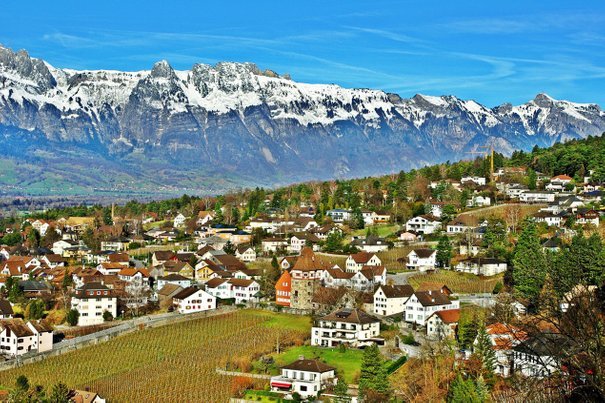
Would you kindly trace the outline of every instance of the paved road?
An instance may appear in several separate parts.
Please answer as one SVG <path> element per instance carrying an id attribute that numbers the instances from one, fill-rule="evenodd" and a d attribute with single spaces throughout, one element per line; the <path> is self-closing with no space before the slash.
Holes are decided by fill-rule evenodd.
<path id="1" fill-rule="evenodd" d="M 462 294 L 458 296 L 461 303 L 463 302 L 467 303 L 471 303 L 483 307 L 490 307 L 495 305 L 495 295 L 490 293 L 483 294 Z"/>
<path id="2" fill-rule="evenodd" d="M 414 275 L 422 274 L 422 272 L 400 272 L 402 273 L 392 274 L 387 274 L 387 281 L 392 280 L 395 285 L 403 285 L 408 284 L 408 278 Z"/>

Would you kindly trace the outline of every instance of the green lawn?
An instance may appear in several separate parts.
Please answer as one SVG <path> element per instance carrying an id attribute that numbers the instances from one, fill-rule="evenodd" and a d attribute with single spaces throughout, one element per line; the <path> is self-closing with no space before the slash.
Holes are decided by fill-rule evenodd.
<path id="1" fill-rule="evenodd" d="M 284 399 L 282 399 L 280 394 L 266 391 L 250 390 L 245 392 L 244 398 L 248 400 L 261 403 L 277 403 L 288 402 Z"/>
<path id="2" fill-rule="evenodd" d="M 246 315 L 253 315 L 268 318 L 268 320 L 262 323 L 262 326 L 269 327 L 277 327 L 281 329 L 285 329 L 307 331 L 310 336 L 311 330 L 311 318 L 308 316 L 285 314 L 261 310 L 245 310 L 241 312 Z"/>
<path id="3" fill-rule="evenodd" d="M 382 237 L 386 237 L 398 231 L 400 227 L 399 225 L 378 225 L 374 226 L 370 226 L 369 228 L 376 229 L 378 236 Z M 352 232 L 352 236 L 365 236 L 367 232 L 367 228 L 356 230 Z"/>
<path id="4" fill-rule="evenodd" d="M 338 348 L 323 348 L 311 346 L 301 346 L 297 347 L 293 347 L 278 355 L 273 353 L 275 361 L 273 370 L 277 373 L 278 368 L 297 360 L 299 356 L 303 356 L 308 359 L 319 359 L 336 368 L 338 374 L 344 377 L 345 381 L 349 384 L 356 383 L 360 371 L 363 354 L 363 350 L 347 348 L 345 352 L 340 352 Z"/>

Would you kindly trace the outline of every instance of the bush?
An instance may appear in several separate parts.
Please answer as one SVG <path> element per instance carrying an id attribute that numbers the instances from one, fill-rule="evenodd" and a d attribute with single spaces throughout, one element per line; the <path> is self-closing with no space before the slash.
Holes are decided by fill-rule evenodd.
<path id="1" fill-rule="evenodd" d="M 494 294 L 498 294 L 502 291 L 503 287 L 503 283 L 501 282 L 497 282 L 495 285 L 492 293 Z"/>
<path id="2" fill-rule="evenodd" d="M 105 322 L 111 321 L 113 320 L 113 316 L 111 312 L 107 311 L 104 311 L 103 314 L 103 318 Z"/>
<path id="3" fill-rule="evenodd" d="M 77 309 L 71 309 L 67 314 L 66 319 L 69 325 L 74 326 L 76 326 L 78 323 L 78 319 L 79 321 L 80 314 Z"/>
<path id="4" fill-rule="evenodd" d="M 138 242 L 133 242 L 129 244 L 128 249 L 131 250 L 137 249 L 142 247 L 142 244 Z"/>
<path id="5" fill-rule="evenodd" d="M 404 336 L 401 340 L 401 342 L 407 345 L 416 345 L 417 343 L 412 333 L 408 333 L 408 335 Z"/>

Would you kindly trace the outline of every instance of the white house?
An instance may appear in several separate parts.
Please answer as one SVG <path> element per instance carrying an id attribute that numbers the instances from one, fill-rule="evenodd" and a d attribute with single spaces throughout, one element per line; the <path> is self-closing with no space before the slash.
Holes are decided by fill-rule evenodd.
<path id="1" fill-rule="evenodd" d="M 369 235 L 364 239 L 357 239 L 352 241 L 350 244 L 366 252 L 373 253 L 379 252 L 385 250 L 389 248 L 389 243 L 382 238 L 373 235 Z"/>
<path id="2" fill-rule="evenodd" d="M 172 273 L 165 276 L 158 277 L 157 282 L 157 289 L 159 290 L 163 288 L 166 284 L 170 284 L 177 285 L 184 288 L 191 286 L 192 280 L 177 273 Z"/>
<path id="3" fill-rule="evenodd" d="M 259 300 L 260 284 L 254 280 L 238 279 L 231 279 L 227 282 L 232 286 L 232 298 L 235 298 L 235 303 L 237 304 L 251 302 L 258 302 Z"/>
<path id="4" fill-rule="evenodd" d="M 416 242 L 418 238 L 414 233 L 406 231 L 400 233 L 398 238 L 399 240 L 407 243 L 411 243 Z"/>
<path id="5" fill-rule="evenodd" d="M 205 291 L 219 299 L 230 299 L 232 294 L 231 291 L 231 287 L 229 283 L 227 278 L 213 278 L 205 283 Z"/>
<path id="6" fill-rule="evenodd" d="M 241 245 L 236 248 L 235 257 L 244 262 L 251 262 L 255 261 L 257 257 L 256 252 L 254 248 L 248 245 Z"/>
<path id="7" fill-rule="evenodd" d="M 456 334 L 457 327 L 460 316 L 460 309 L 450 309 L 448 310 L 443 310 L 437 311 L 430 315 L 427 321 L 426 329 L 428 337 L 437 339 L 454 338 Z"/>
<path id="8" fill-rule="evenodd" d="M 353 254 L 349 255 L 346 261 L 345 266 L 347 272 L 356 272 L 361 270 L 365 266 L 381 266 L 382 262 L 381 261 L 376 254 L 372 253 L 364 252 L 360 252 Z"/>
<path id="9" fill-rule="evenodd" d="M 485 186 L 486 184 L 486 178 L 482 177 L 474 176 L 469 176 L 465 177 L 462 177 L 460 181 L 462 185 L 469 183 L 473 183 L 479 186 Z"/>
<path id="10" fill-rule="evenodd" d="M 513 348 L 527 339 L 527 334 L 523 331 L 516 327 L 505 323 L 495 323 L 486 326 L 486 331 L 490 339 L 494 351 L 496 355 L 496 364 L 494 370 L 495 373 L 503 377 L 510 377 L 513 366 Z M 477 344 L 477 338 L 474 343 Z"/>
<path id="11" fill-rule="evenodd" d="M 216 298 L 198 287 L 192 286 L 182 290 L 173 296 L 173 304 L 177 312 L 181 314 L 186 314 L 212 310 L 216 309 Z"/>
<path id="12" fill-rule="evenodd" d="M 467 207 L 482 207 L 489 206 L 491 205 L 491 201 L 490 197 L 477 195 L 478 196 L 474 196 L 468 200 L 467 201 Z"/>
<path id="13" fill-rule="evenodd" d="M 351 210 L 341 209 L 333 209 L 327 211 L 326 214 L 328 216 L 332 219 L 333 222 L 338 223 L 342 223 L 348 221 L 350 221 L 352 216 L 352 212 Z"/>
<path id="14" fill-rule="evenodd" d="M 528 187 L 517 183 L 513 183 L 505 186 L 505 188 L 504 192 L 509 198 L 514 199 L 518 199 L 522 193 L 529 191 Z"/>
<path id="15" fill-rule="evenodd" d="M 273 238 L 266 238 L 262 240 L 262 251 L 265 253 L 275 253 L 279 251 L 284 251 L 287 247 L 289 243 L 287 239 L 279 238 L 271 237 Z"/>
<path id="16" fill-rule="evenodd" d="M 436 217 L 428 215 L 422 215 L 409 219 L 406 223 L 406 231 L 412 231 L 416 233 L 425 234 L 431 234 L 435 232 L 441 228 L 441 223 Z"/>
<path id="17" fill-rule="evenodd" d="M 65 256 L 69 254 L 68 252 L 72 252 L 79 249 L 80 243 L 76 241 L 68 240 L 60 240 L 55 242 L 54 242 L 51 249 L 53 253 L 58 255 Z"/>
<path id="18" fill-rule="evenodd" d="M 233 278 L 229 279 L 215 278 L 206 282 L 205 286 L 208 293 L 220 299 L 234 299 L 237 304 L 249 302 L 258 302 L 259 298 L 260 287 L 259 283 L 254 280 L 241 279 Z"/>
<path id="19" fill-rule="evenodd" d="M 377 338 L 380 332 L 380 321 L 365 312 L 358 309 L 342 309 L 334 312 L 319 319 L 316 323 L 311 332 L 311 345 L 325 347 L 335 347 L 341 344 L 348 344 L 354 347 L 366 346 L 378 341 Z"/>
<path id="20" fill-rule="evenodd" d="M 506 261 L 493 258 L 472 257 L 461 261 L 455 266 L 455 270 L 461 272 L 474 274 L 476 275 L 493 276 L 497 274 L 505 272 L 507 269 L 507 265 Z"/>
<path id="21" fill-rule="evenodd" d="M 78 326 L 83 326 L 100 324 L 104 322 L 103 313 L 106 311 L 111 313 L 113 317 L 117 317 L 117 299 L 109 288 L 102 284 L 97 282 L 90 282 L 75 290 L 71 302 L 71 308 L 78 310 L 80 315 L 78 321 Z"/>
<path id="22" fill-rule="evenodd" d="M 410 285 L 380 285 L 374 294 L 373 314 L 381 316 L 389 316 L 399 314 L 405 312 L 405 303 L 409 297 L 413 294 L 414 290 Z"/>
<path id="23" fill-rule="evenodd" d="M 405 321 L 423 326 L 425 325 L 427 320 L 434 312 L 444 310 L 459 309 L 459 300 L 452 300 L 444 293 L 439 290 L 429 290 L 427 291 L 416 291 L 405 303 L 406 308 Z"/>
<path id="24" fill-rule="evenodd" d="M 186 221 L 186 217 L 181 213 L 179 213 L 174 217 L 173 222 L 173 227 L 175 228 L 179 228 L 184 226 Z"/>
<path id="25" fill-rule="evenodd" d="M 0 353 L 12 357 L 18 356 L 33 351 L 42 352 L 52 350 L 53 344 L 53 333 L 51 328 L 42 322 L 31 321 L 26 323 L 22 319 L 19 318 L 15 319 L 6 319 L 0 320 Z"/>
<path id="26" fill-rule="evenodd" d="M 549 212 L 544 211 L 540 211 L 535 213 L 533 217 L 535 222 L 540 223 L 538 222 L 543 222 L 550 226 L 561 226 L 563 222 L 564 218 L 562 214 L 556 214 Z"/>
<path id="27" fill-rule="evenodd" d="M 559 334 L 549 333 L 545 333 L 536 337 L 532 337 L 525 340 L 520 343 L 513 348 L 513 367 L 515 372 L 527 377 L 544 378 L 559 371 L 561 364 L 559 358 L 562 351 L 569 351 L 572 343 L 569 339 Z"/>
<path id="28" fill-rule="evenodd" d="M 457 234 L 464 233 L 470 230 L 472 228 L 471 227 L 464 223 L 460 221 L 454 221 L 447 224 L 446 229 L 447 234 Z"/>
<path id="29" fill-rule="evenodd" d="M 272 377 L 270 383 L 272 391 L 279 392 L 298 393 L 302 399 L 315 398 L 320 391 L 325 389 L 330 385 L 334 385 L 336 381 L 335 370 L 336 369 L 318 360 L 309 360 L 301 356 L 298 360 L 281 368 L 281 375 Z"/>
<path id="30" fill-rule="evenodd" d="M 585 225 L 590 224 L 598 228 L 600 219 L 600 215 L 597 211 L 593 210 L 587 210 L 585 211 L 578 211 L 576 214 L 576 223 L 580 225 Z"/>
<path id="31" fill-rule="evenodd" d="M 549 203 L 554 202 L 555 198 L 555 193 L 546 191 L 531 191 L 527 190 L 529 191 L 524 192 L 519 195 L 519 201 L 526 203 Z"/>
<path id="32" fill-rule="evenodd" d="M 432 249 L 424 248 L 419 248 L 411 251 L 407 256 L 407 261 L 406 265 L 408 269 L 421 271 L 434 270 L 436 265 L 436 261 L 437 251 Z"/>
<path id="33" fill-rule="evenodd" d="M 300 253 L 303 248 L 309 243 L 311 244 L 314 251 L 319 251 L 319 239 L 314 235 L 310 233 L 294 233 L 290 239 L 290 243 L 289 248 L 290 252 Z"/>

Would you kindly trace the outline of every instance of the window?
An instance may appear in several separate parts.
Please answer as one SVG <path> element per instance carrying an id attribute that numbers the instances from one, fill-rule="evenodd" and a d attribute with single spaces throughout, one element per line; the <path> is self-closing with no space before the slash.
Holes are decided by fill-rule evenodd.
<path id="1" fill-rule="evenodd" d="M 301 385 L 300 388 L 301 391 L 307 391 L 307 386 L 305 385 Z"/>

